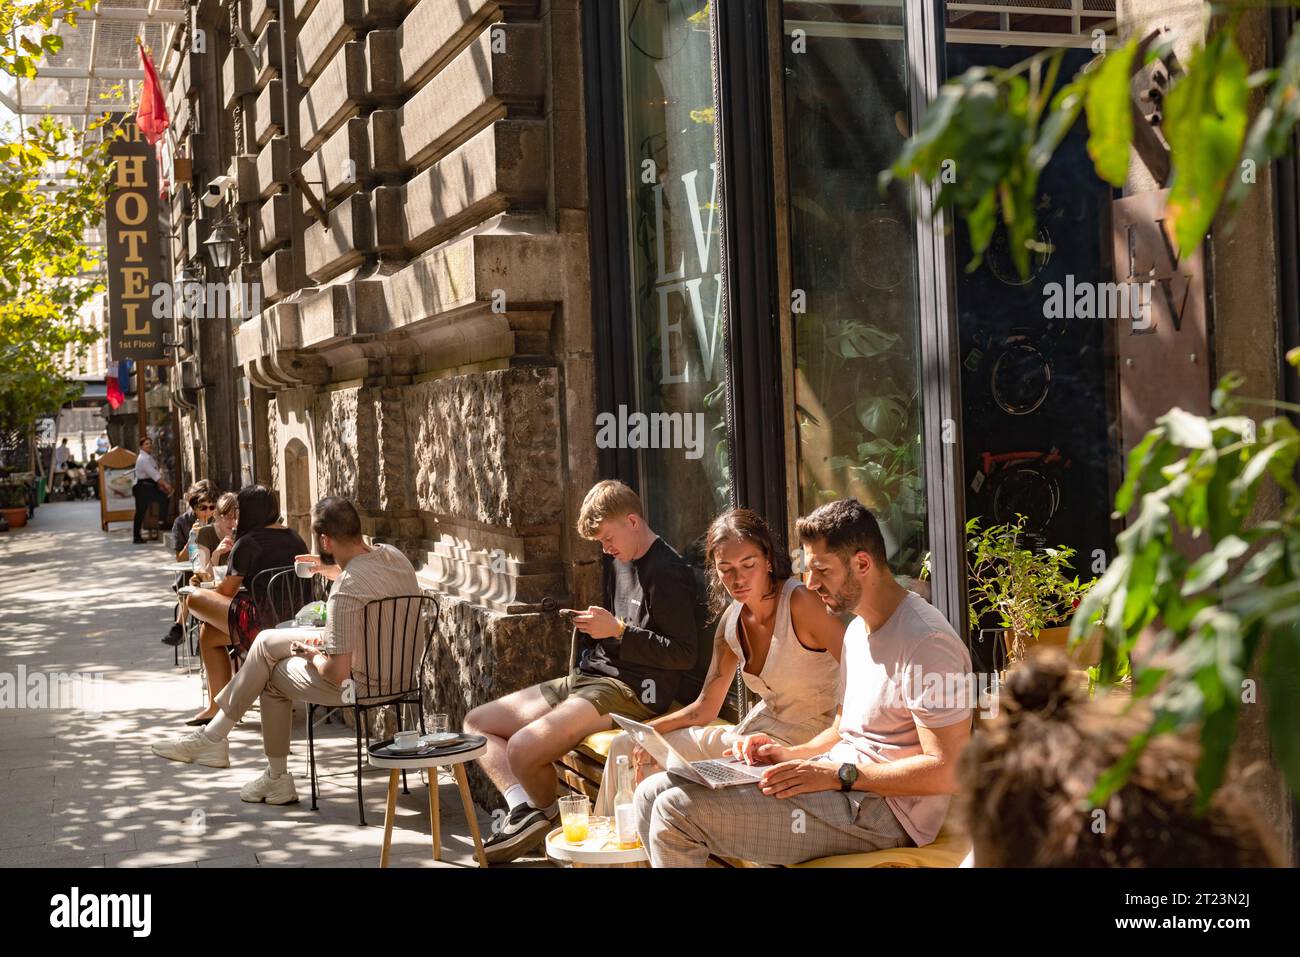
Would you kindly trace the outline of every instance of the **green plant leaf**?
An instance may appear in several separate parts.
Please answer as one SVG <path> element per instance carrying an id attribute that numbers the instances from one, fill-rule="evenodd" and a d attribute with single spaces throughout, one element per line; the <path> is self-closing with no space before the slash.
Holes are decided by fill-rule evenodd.
<path id="1" fill-rule="evenodd" d="M 1245 541 L 1234 535 L 1229 535 L 1220 540 L 1211 551 L 1197 559 L 1189 569 L 1182 588 L 1182 595 L 1188 597 L 1213 585 L 1227 574 L 1231 562 L 1245 554 L 1249 547 Z"/>
<path id="2" fill-rule="evenodd" d="M 1184 77 L 1173 85 L 1166 100 L 1164 131 L 1170 145 L 1173 175 L 1167 209 L 1179 254 L 1188 255 L 1199 245 L 1209 228 L 1227 188 L 1230 177 L 1236 173 L 1246 131 L 1248 87 L 1247 66 L 1236 44 L 1233 28 L 1213 33 L 1205 46 L 1193 55 Z"/>
<path id="3" fill-rule="evenodd" d="M 1114 187 L 1122 186 L 1127 176 L 1133 132 L 1130 80 L 1133 59 L 1137 51 L 1138 42 L 1136 37 L 1107 55 L 1100 68 L 1088 80 L 1084 94 L 1090 134 L 1087 147 L 1099 176 Z"/>

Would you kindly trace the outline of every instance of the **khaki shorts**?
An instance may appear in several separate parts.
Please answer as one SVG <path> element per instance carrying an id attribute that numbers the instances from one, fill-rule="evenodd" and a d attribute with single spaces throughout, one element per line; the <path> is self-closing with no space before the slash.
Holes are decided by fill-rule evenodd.
<path id="1" fill-rule="evenodd" d="M 613 713 L 639 721 L 644 721 L 656 716 L 656 712 L 649 709 L 627 684 L 610 677 L 590 676 L 575 670 L 567 676 L 540 683 L 538 687 L 543 697 L 551 707 L 555 707 L 571 695 L 590 701 L 602 716 Z"/>

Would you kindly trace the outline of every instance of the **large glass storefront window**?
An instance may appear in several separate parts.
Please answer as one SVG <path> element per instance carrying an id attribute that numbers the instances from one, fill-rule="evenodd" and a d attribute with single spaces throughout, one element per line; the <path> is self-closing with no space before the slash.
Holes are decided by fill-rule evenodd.
<path id="1" fill-rule="evenodd" d="M 922 395 L 914 220 L 904 188 L 880 195 L 876 176 L 895 159 L 909 130 L 909 77 L 901 7 L 786 1 L 783 5 L 786 135 L 791 211 L 790 248 L 795 329 L 795 394 L 799 439 L 798 495 L 801 514 L 837 497 L 856 496 L 880 519 L 893 571 L 916 576 L 929 547 L 922 449 Z"/>
<path id="2" fill-rule="evenodd" d="M 723 386 L 725 375 L 719 241 L 720 220 L 718 168 L 715 158 L 709 5 L 707 0 L 622 0 L 626 143 L 637 409 L 619 409 L 605 424 L 617 432 L 599 439 L 638 450 L 641 488 L 652 526 L 683 554 L 704 532 L 714 514 L 728 505 L 729 491 Z"/>

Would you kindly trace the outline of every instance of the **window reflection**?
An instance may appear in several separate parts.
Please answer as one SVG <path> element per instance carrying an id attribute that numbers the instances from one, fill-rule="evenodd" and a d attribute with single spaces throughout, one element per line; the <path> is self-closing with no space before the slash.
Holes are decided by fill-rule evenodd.
<path id="1" fill-rule="evenodd" d="M 880 518 L 894 572 L 915 576 L 928 549 L 925 485 L 921 447 L 922 411 L 913 218 L 902 188 L 882 196 L 876 185 L 878 173 L 893 161 L 909 131 L 907 61 L 899 8 L 785 2 L 784 6 L 786 131 L 791 199 L 791 254 L 795 317 L 796 396 L 799 437 L 799 509 L 804 514 L 827 500 L 856 496 Z"/>
<path id="2" fill-rule="evenodd" d="M 713 97 L 708 0 L 622 0 L 629 201 L 638 408 L 618 416 L 614 434 L 597 438 L 602 445 L 611 440 L 639 449 L 642 491 L 653 527 L 683 553 L 729 499 L 723 387 L 725 376 L 719 242 L 721 221 L 713 134 L 716 115 Z"/>

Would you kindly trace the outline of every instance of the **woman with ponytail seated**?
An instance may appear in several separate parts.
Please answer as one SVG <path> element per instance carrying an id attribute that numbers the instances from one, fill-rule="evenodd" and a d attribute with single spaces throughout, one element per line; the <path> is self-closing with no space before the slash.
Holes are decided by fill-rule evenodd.
<path id="1" fill-rule="evenodd" d="M 1130 699 L 1089 700 L 1085 682 L 1077 681 L 1064 654 L 1052 651 L 1030 656 L 1010 673 L 999 701 L 1000 715 L 984 724 L 962 754 L 960 815 L 973 842 L 975 867 L 1116 867 L 1177 868 L 1283 866 L 1276 843 L 1241 790 L 1231 779 L 1215 793 L 1204 813 L 1197 811 L 1196 746 L 1186 738 L 1169 734 L 1153 737 L 1121 787 L 1095 809 L 1087 798 L 1101 775 L 1122 759 L 1132 739 L 1150 725 L 1145 709 L 1126 709 Z"/>

